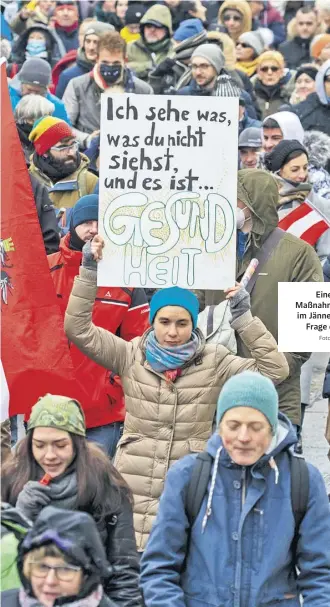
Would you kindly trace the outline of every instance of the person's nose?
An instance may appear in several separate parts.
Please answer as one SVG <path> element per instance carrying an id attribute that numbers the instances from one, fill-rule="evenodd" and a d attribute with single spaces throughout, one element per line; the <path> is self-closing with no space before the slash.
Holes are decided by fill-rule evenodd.
<path id="1" fill-rule="evenodd" d="M 96 221 L 94 221 L 90 227 L 90 232 L 94 237 L 98 232 L 98 222 Z"/>
<path id="2" fill-rule="evenodd" d="M 45 460 L 49 461 L 55 459 L 56 459 L 56 455 L 54 451 L 52 446 L 50 445 L 49 445 L 46 450 L 45 456 Z"/>
<path id="3" fill-rule="evenodd" d="M 247 427 L 247 426 L 242 425 L 238 433 L 238 439 L 241 443 L 245 443 L 249 442 L 250 438 L 249 431 Z"/>
<path id="4" fill-rule="evenodd" d="M 169 327 L 168 335 L 171 337 L 176 337 L 177 335 L 177 328 L 175 323 L 171 323 Z"/>
<path id="5" fill-rule="evenodd" d="M 45 579 L 45 584 L 48 586 L 52 586 L 57 585 L 57 579 L 56 574 L 54 569 L 50 568 Z"/>

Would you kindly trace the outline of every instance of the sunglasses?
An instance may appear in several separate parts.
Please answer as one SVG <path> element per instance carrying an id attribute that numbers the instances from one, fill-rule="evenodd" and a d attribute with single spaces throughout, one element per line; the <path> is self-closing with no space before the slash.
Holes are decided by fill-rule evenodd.
<path id="1" fill-rule="evenodd" d="M 228 14 L 223 16 L 223 21 L 226 22 L 231 20 L 237 22 L 241 22 L 243 18 L 237 15 L 228 15 Z"/>
<path id="2" fill-rule="evenodd" d="M 249 45 L 243 42 L 237 42 L 236 47 L 240 46 L 245 49 L 251 49 L 253 48 Z"/>
<path id="3" fill-rule="evenodd" d="M 281 68 L 274 66 L 264 66 L 260 68 L 260 71 L 265 73 L 270 71 L 274 73 L 276 73 Z"/>

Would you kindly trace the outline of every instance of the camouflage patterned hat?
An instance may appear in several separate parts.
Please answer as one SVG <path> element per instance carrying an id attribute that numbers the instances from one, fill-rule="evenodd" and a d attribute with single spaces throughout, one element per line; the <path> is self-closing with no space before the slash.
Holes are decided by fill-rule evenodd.
<path id="1" fill-rule="evenodd" d="M 65 431 L 76 435 L 86 436 L 86 429 L 84 413 L 78 401 L 64 396 L 47 394 L 40 398 L 37 403 L 33 406 L 28 424 L 28 431 L 37 427 L 50 427 Z"/>

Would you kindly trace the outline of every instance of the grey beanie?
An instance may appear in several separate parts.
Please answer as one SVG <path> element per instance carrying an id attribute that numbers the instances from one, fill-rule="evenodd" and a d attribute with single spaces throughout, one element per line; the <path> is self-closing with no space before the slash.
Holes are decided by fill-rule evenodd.
<path id="1" fill-rule="evenodd" d="M 41 86 L 47 89 L 51 81 L 51 68 L 48 62 L 43 59 L 39 58 L 30 58 L 25 61 L 21 69 L 18 74 L 18 78 L 21 83 L 34 84 Z"/>
<path id="2" fill-rule="evenodd" d="M 219 76 L 221 71 L 225 65 L 225 57 L 223 53 L 219 47 L 215 44 L 202 44 L 195 49 L 191 57 L 191 60 L 196 57 L 200 57 L 206 60 L 213 66 Z"/>
<path id="3" fill-rule="evenodd" d="M 106 32 L 115 31 L 115 27 L 111 24 L 97 21 L 92 21 L 86 29 L 84 35 L 84 39 L 89 35 L 93 34 L 97 36 L 100 36 Z"/>
<path id="4" fill-rule="evenodd" d="M 262 132 L 261 128 L 253 127 L 249 127 L 242 131 L 239 137 L 238 144 L 238 148 L 253 148 L 257 149 L 262 147 Z"/>
<path id="5" fill-rule="evenodd" d="M 238 41 L 246 44 L 250 46 L 254 50 L 256 55 L 259 56 L 264 51 L 265 47 L 265 45 L 263 39 L 261 35 L 259 35 L 257 31 L 250 31 L 244 33 L 239 36 Z"/>

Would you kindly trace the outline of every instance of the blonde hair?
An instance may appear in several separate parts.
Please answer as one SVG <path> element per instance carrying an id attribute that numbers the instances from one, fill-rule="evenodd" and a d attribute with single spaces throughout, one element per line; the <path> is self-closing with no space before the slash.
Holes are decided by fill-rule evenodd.
<path id="1" fill-rule="evenodd" d="M 280 52 L 272 50 L 270 50 L 263 53 L 258 57 L 257 62 L 258 67 L 263 63 L 267 61 L 272 61 L 276 62 L 279 66 L 280 68 L 284 68 L 285 67 L 285 63 L 283 55 Z"/>
<path id="2" fill-rule="evenodd" d="M 28 554 L 25 555 L 23 565 L 23 573 L 26 579 L 30 581 L 31 579 L 31 565 L 33 561 L 39 561 L 46 557 L 55 557 L 64 559 L 66 561 L 64 553 L 54 544 L 50 544 L 45 546 L 31 550 Z"/>

